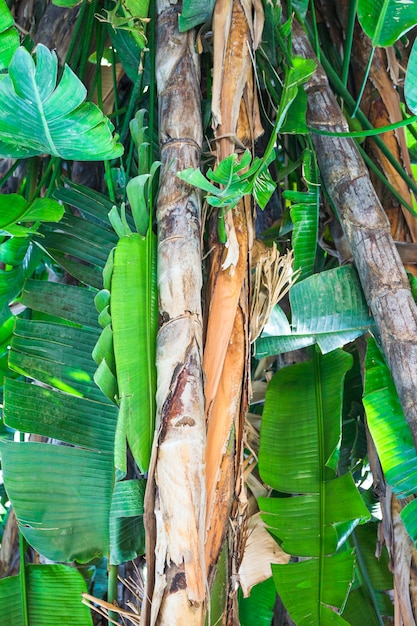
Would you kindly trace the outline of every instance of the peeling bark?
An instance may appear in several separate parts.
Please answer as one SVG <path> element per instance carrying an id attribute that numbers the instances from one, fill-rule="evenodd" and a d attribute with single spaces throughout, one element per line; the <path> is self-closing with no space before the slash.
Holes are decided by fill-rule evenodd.
<path id="1" fill-rule="evenodd" d="M 246 493 L 243 476 L 243 453 L 242 446 L 244 419 L 248 409 L 249 356 L 249 283 L 250 253 L 254 237 L 251 200 L 245 196 L 234 209 L 226 212 L 225 223 L 228 240 L 226 246 L 220 243 L 217 236 L 217 214 L 213 217 L 211 225 L 209 271 L 207 290 L 208 311 L 204 361 L 207 427 L 207 517 L 206 560 L 209 584 L 213 582 L 218 558 L 225 541 L 228 547 L 229 569 L 229 585 L 227 603 L 223 624 L 237 624 L 236 583 L 246 537 Z M 213 121 L 218 161 L 246 147 L 252 150 L 254 141 L 261 132 L 256 94 L 252 72 L 251 53 L 259 40 L 263 24 L 263 14 L 260 2 L 247 0 L 217 0 L 213 23 L 215 57 L 213 79 Z"/>
<path id="2" fill-rule="evenodd" d="M 202 278 L 200 240 L 201 234 L 201 194 L 177 178 L 175 173 L 189 167 L 199 168 L 202 133 L 200 110 L 199 61 L 194 48 L 194 32 L 178 33 L 179 8 L 161 0 L 158 5 L 157 32 L 157 83 L 159 102 L 159 123 L 162 167 L 157 205 L 158 240 L 158 279 L 161 325 L 157 340 L 157 425 L 145 506 L 148 532 L 147 552 L 148 574 L 147 602 L 144 607 L 143 624 L 202 626 L 205 613 L 206 571 L 204 559 L 205 497 L 205 426 L 202 363 L 202 324 L 201 301 Z"/>
<path id="3" fill-rule="evenodd" d="M 381 343 L 397 389 L 400 400 L 417 448 L 417 309 L 411 294 L 406 274 L 390 233 L 389 222 L 371 183 L 368 172 L 353 140 L 340 137 L 330 137 L 313 134 L 312 138 L 317 154 L 322 180 L 337 209 L 344 232 L 351 249 L 365 295 L 380 334 Z M 339 132 L 348 130 L 346 121 L 330 88 L 324 72 L 320 65 L 306 86 L 308 97 L 308 122 L 311 127 Z M 315 58 L 304 32 L 295 24 L 293 32 L 294 53 L 307 58 Z"/>

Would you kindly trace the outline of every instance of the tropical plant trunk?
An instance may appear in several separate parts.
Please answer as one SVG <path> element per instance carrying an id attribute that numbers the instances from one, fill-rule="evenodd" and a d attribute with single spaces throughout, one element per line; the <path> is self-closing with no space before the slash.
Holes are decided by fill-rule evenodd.
<path id="1" fill-rule="evenodd" d="M 229 579 L 222 624 L 238 624 L 235 583 L 244 550 L 247 500 L 243 476 L 243 429 L 249 401 L 249 369 L 250 349 L 249 326 L 250 258 L 254 235 L 251 198 L 244 197 L 233 210 L 226 211 L 224 217 L 227 240 L 226 246 L 218 237 L 219 213 L 215 212 L 211 219 L 209 269 L 207 289 L 207 328 L 204 352 L 204 362 L 207 427 L 207 521 L 206 560 L 209 585 L 213 585 L 219 556 L 224 545 L 228 546 L 227 573 Z M 231 154 L 247 149 L 253 150 L 254 141 L 261 133 L 253 75 L 251 56 L 259 40 L 263 24 L 262 6 L 255 2 L 253 18 L 251 8 L 237 0 L 217 0 L 213 17 L 214 57 L 212 109 L 218 163 Z"/>
<path id="2" fill-rule="evenodd" d="M 201 194 L 177 178 L 175 173 L 189 167 L 199 168 L 202 137 L 200 106 L 199 61 L 195 49 L 195 31 L 178 32 L 179 5 L 171 6 L 162 1 L 157 3 L 157 49 L 156 68 L 159 103 L 159 126 L 162 166 L 157 204 L 159 309 L 161 324 L 157 340 L 157 424 L 146 501 L 148 587 L 143 616 L 143 624 L 202 626 L 204 622 L 206 586 L 206 572 L 204 556 L 205 504 L 205 423 L 202 366 L 202 324 L 201 301 L 202 278 L 200 240 L 201 236 Z"/>
<path id="3" fill-rule="evenodd" d="M 403 409 L 417 449 L 417 403 L 416 399 L 417 379 L 417 308 L 411 293 L 407 276 L 391 235 L 388 220 L 369 178 L 369 174 L 354 141 L 349 138 L 312 134 L 323 182 L 335 205 L 355 262 L 366 298 L 375 320 L 380 336 L 383 349 L 394 380 Z M 336 132 L 348 132 L 349 128 L 330 87 L 324 72 L 320 65 L 306 86 L 308 97 L 308 123 L 313 128 Z M 296 24 L 293 33 L 293 43 L 296 54 L 309 58 L 315 58 L 306 36 Z"/>
<path id="4" fill-rule="evenodd" d="M 353 139 L 312 134 L 323 183 L 335 206 L 360 277 L 365 296 L 374 317 L 384 352 L 408 423 L 417 449 L 417 403 L 416 399 L 417 379 L 417 309 L 410 290 L 407 276 L 391 235 L 389 222 L 370 180 L 368 171 Z M 417 606 L 414 578 L 412 571 L 415 561 L 415 551 L 399 515 L 400 506 L 384 484 L 381 500 L 384 518 L 383 525 L 385 542 L 389 550 L 395 585 L 395 605 L 402 624 L 415 625 L 412 607 Z M 313 128 L 336 132 L 346 132 L 350 129 L 330 88 L 323 68 L 319 64 L 316 72 L 306 85 L 308 96 L 308 124 Z M 303 31 L 294 24 L 293 43 L 296 54 L 308 58 L 316 58 Z M 372 470 L 376 481 L 380 474 L 371 443 L 369 450 Z"/>

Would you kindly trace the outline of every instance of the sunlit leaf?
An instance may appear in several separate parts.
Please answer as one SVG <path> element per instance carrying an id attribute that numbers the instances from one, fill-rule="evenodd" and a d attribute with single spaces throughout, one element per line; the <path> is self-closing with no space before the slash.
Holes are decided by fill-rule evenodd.
<path id="1" fill-rule="evenodd" d="M 292 316 L 292 332 L 288 331 L 289 327 L 279 310 L 271 317 L 256 345 L 256 353 L 258 358 L 304 347 L 317 343 L 324 354 L 348 343 L 364 333 L 373 324 L 355 269 L 348 265 L 316 274 L 295 284 L 290 291 L 290 297 Z"/>
<path id="2" fill-rule="evenodd" d="M 0 580 L 0 612 L 3 626 L 25 626 L 26 623 L 23 616 L 23 606 L 22 590 L 26 589 L 26 601 L 28 617 L 28 623 L 32 626 L 54 626 L 58 623 L 62 626 L 93 626 L 92 617 L 90 611 L 81 601 L 81 594 L 87 590 L 85 582 L 80 573 L 73 567 L 58 564 L 50 565 L 29 564 L 25 568 L 25 587 L 21 580 L 22 574 Z"/>
<path id="3" fill-rule="evenodd" d="M 14 24 L 14 19 L 5 1 L 6 0 L 0 0 L 0 70 L 7 68 L 15 51 L 16 51 L 19 46 L 19 36 Z"/>
<path id="4" fill-rule="evenodd" d="M 64 72 L 57 86 L 57 73 L 58 67 L 56 54 L 39 43 L 36 50 L 37 64 L 25 48 L 21 47 L 16 51 L 9 66 L 9 74 L 0 83 L 0 156 L 5 157 L 13 157 L 22 158 L 46 153 L 66 159 L 81 160 L 101 160 L 114 158 L 122 154 L 123 148 L 112 136 L 113 126 L 94 104 L 84 102 L 86 97 L 86 89 L 69 67 L 65 66 Z"/>
<path id="5" fill-rule="evenodd" d="M 358 16 L 360 24 L 367 35 L 371 38 L 373 46 L 390 46 L 417 23 L 416 8 L 413 0 L 358 0 Z"/>

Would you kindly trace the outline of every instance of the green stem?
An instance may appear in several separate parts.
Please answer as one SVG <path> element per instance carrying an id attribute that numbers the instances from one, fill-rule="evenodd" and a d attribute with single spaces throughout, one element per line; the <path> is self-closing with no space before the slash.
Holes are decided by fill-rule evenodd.
<path id="1" fill-rule="evenodd" d="M 351 116 L 353 118 L 355 117 L 357 112 L 365 89 L 369 74 L 373 58 L 375 51 L 375 47 L 373 47 L 369 56 L 368 62 L 365 70 L 365 74 L 363 80 L 358 97 L 358 98 Z"/>
<path id="2" fill-rule="evenodd" d="M 317 129 L 313 127 L 308 127 L 310 132 L 324 136 L 346 137 L 355 138 L 363 138 L 372 137 L 384 134 L 384 133 L 394 131 L 400 128 L 412 125 L 417 121 L 417 115 L 416 115 L 385 126 L 361 131 L 356 131 L 340 132 L 328 131 L 321 129 Z"/>
<path id="3" fill-rule="evenodd" d="M 324 547 L 324 535 L 325 515 L 325 479 L 324 470 L 326 461 L 325 456 L 324 429 L 324 413 L 322 391 L 321 371 L 320 362 L 320 354 L 318 346 L 316 345 L 311 348 L 313 355 L 313 360 L 315 387 L 316 391 L 317 419 L 319 455 L 318 462 L 319 468 L 319 490 L 320 494 L 319 498 L 320 502 L 319 507 L 319 529 L 320 535 L 319 540 L 320 544 L 319 553 L 319 575 L 318 588 L 321 592 L 323 588 L 324 572 L 324 562 L 325 558 Z M 319 601 L 321 606 L 322 600 L 321 595 Z"/>
<path id="4" fill-rule="evenodd" d="M 23 622 L 23 626 L 29 626 L 28 610 L 27 601 L 26 566 L 26 549 L 27 545 L 24 537 L 19 530 L 19 545 L 20 567 L 20 580 L 21 598 L 22 604 Z M 24 433 L 20 432 L 19 437 L 20 442 L 24 442 Z"/>
<path id="5" fill-rule="evenodd" d="M 116 604 L 117 602 L 118 573 L 118 565 L 109 565 L 108 570 L 108 602 L 111 604 Z M 109 618 L 108 625 L 112 626 L 111 619 L 118 623 L 118 613 L 111 611 L 109 611 Z"/>
<path id="6" fill-rule="evenodd" d="M 156 88 L 156 65 L 155 61 L 156 55 L 156 0 L 151 0 L 150 5 L 150 26 L 149 30 L 150 68 L 150 92 L 149 115 L 149 141 L 150 145 L 149 154 L 149 170 L 154 160 L 154 148 L 153 144 L 155 125 Z"/>
<path id="7" fill-rule="evenodd" d="M 346 31 L 346 37 L 345 41 L 343 57 L 342 78 L 343 85 L 346 87 L 348 78 L 349 68 L 350 64 L 354 30 L 357 6 L 358 0 L 350 0 L 349 5 L 349 10 L 348 23 Z"/>
<path id="8" fill-rule="evenodd" d="M 375 164 L 372 160 L 362 148 L 358 145 L 359 152 L 367 165 L 384 184 L 391 193 L 413 216 L 417 217 L 417 213 L 413 207 L 405 200 L 391 184 L 388 180 Z"/>
<path id="9" fill-rule="evenodd" d="M 9 169 L 0 181 L 0 189 L 2 188 L 7 181 L 13 174 L 18 167 L 21 162 L 20 160 L 16 160 L 15 162 Z"/>
<path id="10" fill-rule="evenodd" d="M 104 161 L 105 177 L 106 183 L 111 201 L 115 203 L 116 201 L 115 191 L 112 177 L 111 172 L 111 167 L 110 163 L 108 160 Z"/>
<path id="11" fill-rule="evenodd" d="M 72 56 L 76 45 L 78 41 L 78 37 L 82 26 L 84 22 L 84 15 L 88 5 L 88 1 L 84 0 L 81 6 L 73 31 L 71 39 L 66 55 L 65 59 L 65 63 L 72 66 L 74 65 Z M 78 46 L 78 50 L 81 48 Z M 78 59 L 75 61 L 78 62 Z"/>
<path id="12" fill-rule="evenodd" d="M 356 558 L 362 577 L 365 588 L 365 594 L 368 598 L 373 607 L 375 612 L 375 616 L 380 626 L 384 626 L 384 622 L 379 609 L 378 603 L 372 582 L 369 576 L 365 561 L 363 557 L 359 542 L 356 537 L 355 530 L 351 534 L 355 548 Z"/>
<path id="13" fill-rule="evenodd" d="M 315 11 L 314 0 L 311 0 L 311 13 L 313 26 L 314 40 L 314 47 L 315 53 L 319 63 L 320 63 L 321 59 L 321 54 L 319 38 L 318 30 L 317 25 L 316 15 Z"/>
<path id="14" fill-rule="evenodd" d="M 26 542 L 22 534 L 19 531 L 19 542 L 20 564 L 20 581 L 21 597 L 23 617 L 23 626 L 29 626 L 27 599 L 26 569 L 25 563 L 26 555 Z"/>
<path id="15" fill-rule="evenodd" d="M 342 98 L 349 112 L 355 107 L 355 101 L 338 76 L 329 62 L 323 54 L 321 62 L 324 69 L 329 78 L 329 79 L 335 90 Z M 382 153 L 413 192 L 417 195 L 417 184 L 405 171 L 403 167 L 390 152 L 386 145 L 379 136 L 375 136 L 373 139 L 375 143 Z M 374 130 L 373 127 L 363 112 L 359 108 L 356 115 L 356 116 L 363 127 L 370 130 Z"/>

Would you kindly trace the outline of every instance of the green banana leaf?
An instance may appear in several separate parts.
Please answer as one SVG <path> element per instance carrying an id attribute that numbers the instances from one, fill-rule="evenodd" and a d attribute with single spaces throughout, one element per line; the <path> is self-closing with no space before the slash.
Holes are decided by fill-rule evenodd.
<path id="1" fill-rule="evenodd" d="M 44 224 L 39 228 L 40 237 L 35 239 L 38 246 L 49 254 L 51 258 L 78 280 L 88 286 L 101 289 L 103 285 L 102 274 L 108 255 L 117 242 L 117 237 L 109 222 L 108 214 L 114 205 L 108 198 L 83 186 L 66 181 L 67 187 L 58 189 L 53 195 L 56 199 L 74 207 L 82 216 L 73 215 L 68 209 L 57 227 Z M 133 223 L 131 216 L 127 215 L 128 222 Z"/>
<path id="2" fill-rule="evenodd" d="M 20 380 L 7 380 L 4 405 L 5 420 L 11 427 L 60 440 L 72 446 L 26 443 L 1 443 L 5 483 L 23 533 L 29 542 L 50 559 L 64 561 L 73 560 L 86 561 L 102 554 L 111 555 L 115 562 L 120 562 L 125 555 L 133 559 L 143 548 L 142 487 L 130 488 L 130 508 L 121 508 L 117 503 L 119 490 L 128 489 L 123 483 L 115 489 L 114 442 L 118 411 L 113 402 L 109 402 L 94 382 L 96 365 L 91 355 L 101 333 L 94 304 L 95 289 L 30 280 L 26 283 L 21 299 L 25 305 L 54 317 L 54 322 L 17 319 L 8 362 L 14 371 L 43 384 L 36 385 Z M 73 188 L 68 191 L 82 207 L 85 218 L 79 218 L 77 237 L 93 236 L 94 225 L 103 235 L 103 246 L 107 237 L 109 250 L 117 239 L 109 224 L 106 204 L 98 197 L 95 206 L 91 206 L 93 198 L 81 188 Z M 83 249 L 73 260 L 76 266 L 85 262 Z M 86 227 L 83 232 L 81 224 L 84 220 Z"/>
<path id="3" fill-rule="evenodd" d="M 38 222 L 42 221 L 51 222 L 57 222 L 61 219 L 64 212 L 63 207 L 55 200 L 48 198 L 36 198 L 33 202 L 29 202 L 19 194 L 4 194 L 0 196 L 0 233 L 13 235 L 19 237 L 25 237 L 29 234 L 36 231 L 37 223 L 32 227 L 24 227 L 19 223 Z"/>
<path id="4" fill-rule="evenodd" d="M 361 25 L 366 34 L 371 38 L 373 46 L 389 46 L 394 44 L 397 40 L 417 23 L 416 7 L 413 1 L 395 0 L 358 0 L 358 18 Z"/>
<path id="5" fill-rule="evenodd" d="M 328 604 L 341 609 L 346 599 L 353 576 L 354 555 L 346 546 L 346 539 L 357 525 L 367 520 L 370 516 L 356 488 L 350 473 L 337 477 L 336 473 L 339 457 L 343 387 L 345 374 L 352 365 L 352 357 L 339 349 L 323 356 L 315 349 L 313 360 L 282 369 L 271 379 L 267 390 L 261 429 L 259 456 L 259 469 L 262 480 L 280 493 L 281 497 L 259 498 L 259 506 L 264 520 L 271 533 L 279 539 L 283 549 L 292 555 L 309 559 L 297 563 L 273 566 L 273 576 L 278 592 L 296 623 L 309 624 L 344 624 L 344 620 L 329 609 Z"/>
<path id="6" fill-rule="evenodd" d="M 274 608 L 276 600 L 276 590 L 272 577 L 256 585 L 252 589 L 249 597 L 245 598 L 240 595 L 239 600 L 239 618 L 241 626 L 271 626 L 274 614 Z"/>
<path id="7" fill-rule="evenodd" d="M 39 443 L 1 442 L 1 450 L 5 486 L 17 517 L 22 534 L 35 549 L 53 561 L 66 562 L 74 561 L 86 562 L 109 551 L 109 520 L 113 481 L 113 455 L 80 448 Z"/>
<path id="8" fill-rule="evenodd" d="M 91 305 L 93 299 L 97 292 L 94 290 L 53 282 L 34 280 L 27 280 L 24 285 L 19 301 L 26 306 L 34 310 L 39 311 L 68 320 L 75 324 L 95 329 L 99 328 L 96 311 Z"/>
<path id="9" fill-rule="evenodd" d="M 417 42 L 415 41 L 412 48 L 408 61 L 404 87 L 406 101 L 409 108 L 413 114 L 417 114 Z"/>
<path id="10" fill-rule="evenodd" d="M 302 348 L 317 343 L 323 353 L 327 353 L 352 341 L 368 330 L 372 322 L 356 271 L 352 266 L 344 266 L 316 274 L 295 284 L 290 291 L 290 300 L 292 315 L 292 329 L 283 311 L 277 305 L 260 338 L 256 342 L 256 357 L 260 358 Z"/>
<path id="11" fill-rule="evenodd" d="M 382 355 L 377 346 L 375 340 L 369 338 L 365 364 L 365 385 L 363 401 L 366 412 L 368 426 L 376 447 L 386 480 L 397 497 L 401 499 L 416 493 L 417 475 L 417 457 L 410 429 L 407 423 L 389 370 Z M 417 542 L 417 500 L 412 500 L 402 510 L 400 514 L 405 526 L 413 541 Z"/>
<path id="12" fill-rule="evenodd" d="M 6 0 L 0 0 L 0 70 L 3 70 L 7 68 L 15 51 L 16 51 L 19 46 L 19 36 L 14 24 L 14 20 L 5 1 Z"/>
<path id="13" fill-rule="evenodd" d="M 8 305 L 12 303 L 19 295 L 23 287 L 26 278 L 32 275 L 38 265 L 42 255 L 41 250 L 31 243 L 30 238 L 9 238 L 0 243 L 0 261 L 4 264 L 5 268 L 0 270 L 0 311 L 2 315 L 9 312 Z"/>
<path id="14" fill-rule="evenodd" d="M 387 550 L 384 545 L 379 559 L 375 554 L 378 538 L 378 522 L 370 522 L 355 529 L 352 535 L 356 554 L 355 579 L 344 610 L 343 615 L 351 626 L 362 626 L 365 622 L 367 626 L 383 626 L 385 617 L 393 617 L 393 603 L 388 593 L 393 590 L 393 576 L 389 568 L 389 558 Z"/>
<path id="15" fill-rule="evenodd" d="M 127 480 L 116 483 L 112 501 L 110 523 L 110 541 L 111 545 L 110 556 L 110 564 L 119 564 L 135 558 L 139 554 L 144 554 L 145 550 L 145 531 L 143 521 L 143 504 L 145 492 L 146 480 Z"/>
<path id="16" fill-rule="evenodd" d="M 312 150 L 306 150 L 303 155 L 303 169 L 307 188 L 307 192 L 286 191 L 282 194 L 284 198 L 293 202 L 290 212 L 294 228 L 293 227 L 292 243 L 294 255 L 294 271 L 301 270 L 298 279 L 300 281 L 313 274 L 315 262 L 318 232 L 319 203 L 320 199 L 320 187 L 318 181 L 318 172 L 314 154 Z"/>
<path id="17" fill-rule="evenodd" d="M 0 157 L 23 158 L 43 154 L 48 154 L 71 160 L 102 160 L 116 158 L 122 154 L 123 148 L 112 136 L 113 126 L 94 104 L 84 102 L 87 94 L 84 85 L 67 65 L 57 86 L 57 76 L 58 64 L 56 55 L 40 43 L 36 49 L 36 65 L 30 53 L 23 47 L 18 48 L 9 65 L 9 74 L 0 81 Z"/>
<path id="18" fill-rule="evenodd" d="M 200 24 L 202 24 L 210 20 L 214 8 L 215 0 L 184 0 L 182 7 L 182 11 L 179 17 L 179 27 L 181 32 L 184 32 Z"/>
<path id="19" fill-rule="evenodd" d="M 122 469 L 126 455 L 123 451 L 126 439 L 140 470 L 144 473 L 148 470 L 154 432 L 156 374 L 155 363 L 157 320 L 156 284 L 149 265 L 149 261 L 155 266 L 156 256 L 156 239 L 151 231 L 146 238 L 136 233 L 120 239 L 115 250 L 113 272 L 111 282 L 111 313 L 115 358 L 120 401 L 120 410 L 117 434 L 117 440 L 120 444 L 120 465 Z M 126 301 L 126 288 L 129 284 L 129 299 Z M 152 255 L 149 259 L 149 249 Z"/>
<path id="20" fill-rule="evenodd" d="M 27 614 L 28 621 L 24 620 L 22 590 L 22 574 L 0 580 L 0 610 L 2 626 L 24 626 L 28 623 L 32 626 L 55 626 L 59 624 L 63 626 L 93 626 L 90 610 L 81 601 L 81 594 L 87 591 L 87 587 L 80 573 L 74 568 L 63 565 L 29 565 L 25 566 L 25 575 Z"/>

